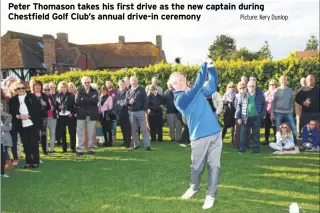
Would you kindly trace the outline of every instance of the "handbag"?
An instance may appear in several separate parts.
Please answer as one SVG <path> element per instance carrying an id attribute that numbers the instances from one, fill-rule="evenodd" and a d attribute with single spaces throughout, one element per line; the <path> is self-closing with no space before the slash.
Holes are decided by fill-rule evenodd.
<path id="1" fill-rule="evenodd" d="M 111 121 L 117 120 L 117 118 L 114 112 L 110 110 L 106 111 L 104 113 L 104 119 L 108 121 L 112 120 Z"/>

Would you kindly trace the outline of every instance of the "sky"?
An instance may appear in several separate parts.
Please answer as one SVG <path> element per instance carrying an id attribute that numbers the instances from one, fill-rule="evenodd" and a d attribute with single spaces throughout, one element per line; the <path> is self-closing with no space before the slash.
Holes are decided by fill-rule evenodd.
<path id="1" fill-rule="evenodd" d="M 254 1 L 256 4 L 264 4 L 264 11 L 258 10 L 235 10 L 215 11 L 211 10 L 193 11 L 175 11 L 171 10 L 165 11 L 136 11 L 113 11 L 110 13 L 135 13 L 148 14 L 152 13 L 157 14 L 201 14 L 200 21 L 189 20 L 179 21 L 126 20 L 122 21 L 110 21 L 90 20 L 86 21 L 74 20 L 50 20 L 34 21 L 8 20 L 8 14 L 11 13 L 27 14 L 35 10 L 9 10 L 8 4 L 16 1 L 8 0 L 1 0 L 1 36 L 5 34 L 8 30 L 26 33 L 41 36 L 44 34 L 50 34 L 55 36 L 59 32 L 67 33 L 69 37 L 69 42 L 80 44 L 87 44 L 110 43 L 118 42 L 118 36 L 123 35 L 126 42 L 131 42 L 150 41 L 156 44 L 156 35 L 162 35 L 163 50 L 165 51 L 168 62 L 173 62 L 176 57 L 181 57 L 182 64 L 198 64 L 206 58 L 208 53 L 208 49 L 215 39 L 217 35 L 225 34 L 233 37 L 236 41 L 236 48 L 246 47 L 252 51 L 258 51 L 265 41 L 269 43 L 272 55 L 274 59 L 278 59 L 287 57 L 291 51 L 300 51 L 304 50 L 307 41 L 311 35 L 319 36 L 319 0 L 301 1 Z M 77 4 L 77 2 L 94 4 L 111 3 L 115 4 L 120 2 L 130 5 L 131 1 L 117 1 L 113 0 L 109 1 L 99 0 L 82 1 L 74 0 L 48 0 L 44 1 L 28 0 L 23 0 L 23 4 L 31 4 L 35 2 L 40 2 L 48 4 Z M 226 4 L 230 3 L 238 6 L 242 1 L 216 1 L 200 0 L 196 1 L 186 0 L 177 0 L 173 1 L 165 0 L 150 0 L 145 2 L 158 5 L 176 3 L 185 5 L 194 3 L 199 4 L 218 4 L 222 3 Z M 289 19 L 287 21 L 275 20 L 266 21 L 258 20 L 254 21 L 240 20 L 240 14 L 249 15 L 287 15 Z M 90 12 L 93 14 L 109 13 L 110 11 L 102 10 L 97 11 L 71 11 L 74 12 Z M 50 15 L 55 12 L 62 13 L 65 11 L 50 11 Z M 252 4 L 252 1 L 244 1 L 245 4 Z M 140 2 L 136 0 L 131 2 L 136 4 Z M 49 11 L 35 11 L 40 13 Z"/>

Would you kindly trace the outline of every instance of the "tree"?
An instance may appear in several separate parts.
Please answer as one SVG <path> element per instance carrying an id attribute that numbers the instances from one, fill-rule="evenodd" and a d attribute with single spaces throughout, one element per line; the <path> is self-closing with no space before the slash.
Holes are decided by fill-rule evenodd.
<path id="1" fill-rule="evenodd" d="M 249 51 L 246 47 L 243 47 L 238 50 L 232 52 L 230 59 L 236 60 L 241 59 L 245 61 L 259 60 L 259 56 L 258 52 L 253 52 Z"/>
<path id="2" fill-rule="evenodd" d="M 319 45 L 318 40 L 316 37 L 317 36 L 312 35 L 310 39 L 308 41 L 306 45 L 305 51 L 312 50 L 318 50 Z"/>
<path id="3" fill-rule="evenodd" d="M 227 35 L 222 35 L 224 34 L 217 36 L 215 41 L 213 43 L 209 48 L 209 53 L 208 57 L 213 60 L 222 59 L 220 60 L 226 59 L 224 60 L 229 60 L 233 51 L 236 50 L 235 39 Z"/>
<path id="4" fill-rule="evenodd" d="M 264 44 L 258 52 L 259 57 L 258 58 L 259 60 L 268 59 L 272 59 L 271 51 L 269 45 L 267 41 L 266 40 Z"/>

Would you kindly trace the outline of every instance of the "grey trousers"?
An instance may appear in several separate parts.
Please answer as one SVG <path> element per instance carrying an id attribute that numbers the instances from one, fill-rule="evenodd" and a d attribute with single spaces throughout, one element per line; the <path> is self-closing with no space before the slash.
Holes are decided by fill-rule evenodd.
<path id="1" fill-rule="evenodd" d="M 56 128 L 57 120 L 52 118 L 48 118 L 47 125 L 48 130 L 49 128 L 50 142 L 50 151 L 53 151 L 54 149 L 54 145 L 56 138 L 55 139 L 56 135 Z"/>
<path id="2" fill-rule="evenodd" d="M 172 113 L 174 114 L 167 114 L 167 120 L 170 132 L 170 136 L 172 140 L 180 141 L 181 140 L 182 130 L 182 126 L 181 122 L 178 118 L 176 113 Z"/>
<path id="3" fill-rule="evenodd" d="M 87 125 L 88 142 L 88 146 L 87 150 L 91 152 L 94 144 L 93 142 L 94 136 L 96 132 L 96 122 L 98 121 L 94 120 L 95 121 L 90 120 L 90 116 L 89 118 L 88 116 L 86 120 L 77 120 L 77 137 L 76 148 L 76 152 L 82 153 L 84 148 L 85 136 L 85 128 Z"/>
<path id="4" fill-rule="evenodd" d="M 150 141 L 149 134 L 147 128 L 146 120 L 145 111 L 139 111 L 133 112 L 129 111 L 129 116 L 132 130 L 132 134 L 134 145 L 134 147 L 140 146 L 138 129 L 140 126 L 140 131 L 142 132 L 143 138 L 144 147 L 150 147 Z"/>
<path id="5" fill-rule="evenodd" d="M 195 191 L 200 189 L 201 174 L 206 163 L 208 164 L 208 189 L 206 195 L 211 196 L 216 196 L 217 190 L 220 174 L 220 163 L 222 148 L 222 132 L 220 131 L 219 133 L 203 138 L 193 141 L 191 141 L 191 159 L 192 163 L 191 168 L 191 185 Z"/>

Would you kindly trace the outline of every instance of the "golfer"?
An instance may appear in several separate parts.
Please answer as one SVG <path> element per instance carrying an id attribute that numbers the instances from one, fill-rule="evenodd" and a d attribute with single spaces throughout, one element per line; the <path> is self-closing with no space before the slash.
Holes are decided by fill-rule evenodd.
<path id="1" fill-rule="evenodd" d="M 191 168 L 191 185 L 190 187 L 181 198 L 184 199 L 189 199 L 199 190 L 200 186 L 201 174 L 206 163 L 208 164 L 208 188 L 204 204 L 202 208 L 207 209 L 213 207 L 214 201 L 214 197 L 217 192 L 220 171 L 220 160 L 222 148 L 222 137 L 221 128 L 215 115 L 205 97 L 212 95 L 216 91 L 218 79 L 217 74 L 212 63 L 208 65 L 205 61 L 201 67 L 196 80 L 190 88 L 187 85 L 186 77 L 182 73 L 176 72 L 172 73 L 169 79 L 169 82 L 174 89 L 174 103 L 177 108 L 186 119 L 189 130 L 191 145 L 191 159 L 192 163 Z M 209 86 L 203 87 L 206 80 L 207 72 L 209 73 Z"/>

